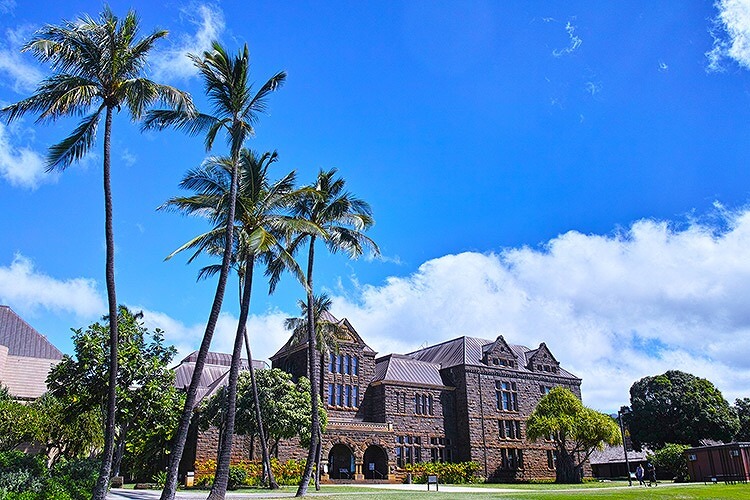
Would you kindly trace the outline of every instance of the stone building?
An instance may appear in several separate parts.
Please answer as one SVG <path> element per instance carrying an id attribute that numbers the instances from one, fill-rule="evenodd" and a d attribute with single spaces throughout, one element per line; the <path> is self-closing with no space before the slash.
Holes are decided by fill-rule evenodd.
<path id="1" fill-rule="evenodd" d="M 329 314 L 327 320 L 338 323 L 341 330 L 337 352 L 325 354 L 321 359 L 321 396 L 329 416 L 327 430 L 322 440 L 328 480 L 395 480 L 405 464 L 425 461 L 478 462 L 485 477 L 491 480 L 511 480 L 550 478 L 555 476 L 555 457 L 551 441 L 532 442 L 526 439 L 525 422 L 542 396 L 556 386 L 566 387 L 580 398 L 580 379 L 563 369 L 544 342 L 535 349 L 508 344 L 502 336 L 489 340 L 464 336 L 406 354 L 390 354 L 380 357 L 366 344 L 347 319 L 338 320 Z M 308 376 L 307 345 L 290 339 L 271 359 L 272 366 L 287 371 L 295 377 Z M 292 442 L 279 445 L 279 458 L 301 458 L 306 453 Z"/>

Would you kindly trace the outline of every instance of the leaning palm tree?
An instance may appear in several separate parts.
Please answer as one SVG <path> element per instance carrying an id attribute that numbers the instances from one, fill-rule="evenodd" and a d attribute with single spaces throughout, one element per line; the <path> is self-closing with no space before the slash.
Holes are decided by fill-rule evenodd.
<path id="1" fill-rule="evenodd" d="M 340 321 L 336 321 L 330 313 L 332 302 L 327 293 L 322 293 L 314 297 L 314 304 L 313 308 L 315 321 L 316 343 L 316 348 L 320 356 L 321 367 L 324 360 L 329 353 L 338 353 L 339 347 L 339 339 L 345 337 L 346 333 Z M 300 316 L 295 318 L 287 318 L 284 324 L 286 329 L 292 331 L 292 345 L 304 344 L 308 341 L 307 307 L 306 301 L 301 300 L 297 302 L 300 309 Z M 320 490 L 320 471 L 322 451 L 321 440 L 323 435 L 320 431 L 315 461 L 315 489 Z M 318 386 L 319 394 L 323 393 L 324 381 L 323 369 L 319 369 L 319 375 Z M 308 366 L 308 378 L 313 379 Z"/>
<path id="2" fill-rule="evenodd" d="M 316 239 L 321 238 L 331 253 L 346 252 L 353 258 L 358 258 L 368 246 L 375 254 L 380 253 L 377 245 L 362 232 L 373 226 L 370 206 L 364 201 L 355 197 L 344 190 L 345 182 L 342 178 L 336 178 L 337 169 L 333 169 L 326 171 L 320 170 L 315 184 L 308 187 L 308 191 L 294 207 L 294 215 L 307 221 L 320 229 L 322 233 L 301 232 L 290 241 L 289 248 L 293 254 L 303 242 L 308 241 L 307 270 L 306 274 L 308 349 L 308 363 L 310 367 L 311 380 L 317 380 L 320 369 L 317 356 L 313 286 L 313 269 Z M 317 384 L 311 383 L 311 441 L 306 465 L 296 495 L 301 496 L 306 494 L 320 445 L 319 392 Z"/>
<path id="3" fill-rule="evenodd" d="M 246 333 L 246 323 L 249 310 L 255 261 L 271 262 L 280 259 L 304 281 L 301 270 L 279 242 L 277 235 L 309 228 L 309 224 L 287 215 L 286 211 L 300 195 L 294 188 L 295 173 L 290 173 L 278 181 L 270 182 L 267 169 L 277 160 L 277 153 L 265 153 L 262 157 L 244 148 L 240 153 L 238 165 L 239 175 L 234 221 L 236 238 L 232 258 L 240 278 L 240 314 L 228 379 L 225 417 L 214 484 L 209 498 L 223 498 L 227 486 L 236 412 L 237 387 L 244 338 L 253 380 L 252 358 Z M 209 217 L 216 223 L 213 229 L 192 239 L 171 255 L 187 250 L 194 251 L 191 260 L 201 253 L 215 253 L 217 248 L 222 248 L 223 230 L 226 223 L 232 178 L 232 165 L 231 158 L 214 158 L 198 170 L 189 172 L 181 186 L 191 188 L 197 193 L 193 196 L 173 198 L 164 206 L 175 208 L 189 214 L 198 214 Z M 264 463 L 271 487 L 276 486 L 270 467 L 270 460 L 266 447 L 262 446 Z M 206 276 L 220 272 L 214 265 L 201 270 L 201 275 Z M 256 403 L 256 418 L 260 423 L 259 407 Z M 257 395 L 257 386 L 252 389 Z"/>
<path id="4" fill-rule="evenodd" d="M 166 482 L 161 496 L 161 500 L 173 500 L 176 492 L 179 463 L 182 457 L 196 400 L 196 394 L 221 309 L 231 262 L 234 236 L 235 205 L 237 193 L 238 166 L 244 142 L 254 133 L 253 125 L 257 120 L 259 114 L 266 110 L 266 101 L 269 95 L 284 83 L 287 75 L 282 71 L 272 77 L 254 94 L 248 80 L 250 67 L 248 46 L 234 56 L 230 56 L 221 44 L 213 41 L 212 50 L 204 52 L 202 57 L 190 56 L 203 78 L 206 92 L 213 106 L 213 114 L 200 113 L 196 114 L 185 113 L 180 110 L 155 110 L 148 113 L 144 125 L 145 129 L 163 129 L 171 126 L 194 135 L 205 131 L 205 148 L 209 151 L 220 132 L 225 131 L 230 153 L 228 161 L 231 172 L 230 186 L 227 197 L 221 268 L 212 307 L 198 354 L 170 455 Z"/>
<path id="5" fill-rule="evenodd" d="M 61 117 L 86 115 L 70 136 L 50 148 L 47 160 L 48 170 L 62 170 L 84 157 L 94 144 L 99 123 L 104 114 L 103 166 L 106 248 L 106 281 L 110 329 L 109 382 L 103 458 L 98 479 L 93 494 L 95 500 L 103 499 L 108 488 L 114 445 L 116 397 L 118 328 L 117 323 L 117 302 L 115 288 L 113 220 L 112 196 L 110 182 L 111 154 L 111 134 L 113 114 L 125 106 L 133 119 L 139 119 L 147 107 L 160 100 L 166 105 L 186 115 L 194 113 L 189 95 L 169 86 L 158 84 L 142 76 L 148 53 L 156 41 L 166 36 L 167 31 L 157 30 L 139 39 L 139 19 L 132 9 L 123 19 L 118 19 L 107 6 L 97 20 L 85 15 L 74 21 L 64 21 L 61 26 L 49 25 L 38 31 L 22 50 L 30 52 L 40 60 L 51 64 L 54 74 L 41 82 L 33 96 L 1 109 L 0 113 L 9 123 L 27 113 L 39 113 L 38 122 L 55 121 Z"/>

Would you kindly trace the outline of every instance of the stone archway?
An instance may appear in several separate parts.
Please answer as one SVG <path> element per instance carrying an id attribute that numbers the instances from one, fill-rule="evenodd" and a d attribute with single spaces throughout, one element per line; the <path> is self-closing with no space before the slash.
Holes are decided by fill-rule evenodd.
<path id="1" fill-rule="evenodd" d="M 363 458 L 363 473 L 365 479 L 376 480 L 384 480 L 388 479 L 388 459 L 386 451 L 380 445 L 369 445 L 365 451 Z"/>
<path id="2" fill-rule="evenodd" d="M 328 474 L 330 479 L 354 479 L 355 473 L 355 464 L 354 455 L 350 447 L 342 443 L 338 443 L 333 446 L 330 451 L 328 457 Z"/>

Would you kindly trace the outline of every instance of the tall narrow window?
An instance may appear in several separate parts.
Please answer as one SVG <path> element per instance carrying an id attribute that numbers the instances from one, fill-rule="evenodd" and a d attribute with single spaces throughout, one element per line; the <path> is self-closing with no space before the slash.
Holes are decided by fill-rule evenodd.
<path id="1" fill-rule="evenodd" d="M 518 405 L 517 386 L 515 382 L 506 382 L 496 381 L 496 389 L 497 409 L 505 411 L 518 411 Z"/>
<path id="2" fill-rule="evenodd" d="M 336 356 L 334 353 L 330 353 L 329 370 L 330 373 L 335 373 L 336 371 Z"/>
<path id="3" fill-rule="evenodd" d="M 346 406 L 349 407 L 353 406 L 352 403 L 352 389 L 351 385 L 346 385 L 345 388 L 345 394 Z"/>
<path id="4" fill-rule="evenodd" d="M 336 387 L 336 401 L 338 406 L 343 406 L 343 393 L 342 388 L 343 390 L 342 384 L 337 384 Z"/>
<path id="5" fill-rule="evenodd" d="M 338 366 L 339 364 L 338 371 L 340 373 L 344 373 L 344 356 L 341 354 L 339 354 L 338 357 Z"/>
<path id="6" fill-rule="evenodd" d="M 343 373 L 345 374 L 349 374 L 350 372 L 350 360 L 351 358 L 349 354 L 346 354 L 344 358 L 344 369 Z"/>
<path id="7" fill-rule="evenodd" d="M 429 415 L 433 415 L 434 414 L 433 405 L 433 397 L 434 396 L 430 395 L 428 397 L 428 407 Z"/>
<path id="8" fill-rule="evenodd" d="M 421 394 L 416 394 L 415 397 L 415 413 L 417 414 L 421 414 L 422 412 L 422 404 L 421 400 L 422 398 Z"/>
<path id="9" fill-rule="evenodd" d="M 359 399 L 359 387 L 355 385 L 354 387 L 353 385 L 353 402 L 352 406 L 356 408 L 358 407 Z"/>
<path id="10" fill-rule="evenodd" d="M 334 396 L 335 398 L 334 389 L 334 384 L 328 384 L 328 405 L 333 407 L 334 403 Z"/>
<path id="11" fill-rule="evenodd" d="M 352 374 L 356 376 L 358 376 L 359 375 L 358 370 L 358 359 L 356 356 L 352 356 Z"/>

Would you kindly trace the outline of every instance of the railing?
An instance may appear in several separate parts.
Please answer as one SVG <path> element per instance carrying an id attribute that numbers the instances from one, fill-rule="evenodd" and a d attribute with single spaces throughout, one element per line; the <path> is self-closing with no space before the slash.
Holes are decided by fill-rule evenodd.
<path id="1" fill-rule="evenodd" d="M 330 418 L 328 421 L 328 427 L 341 429 L 342 428 L 380 432 L 392 432 L 393 430 L 392 424 L 388 423 L 380 423 L 356 421 L 341 419 Z"/>

